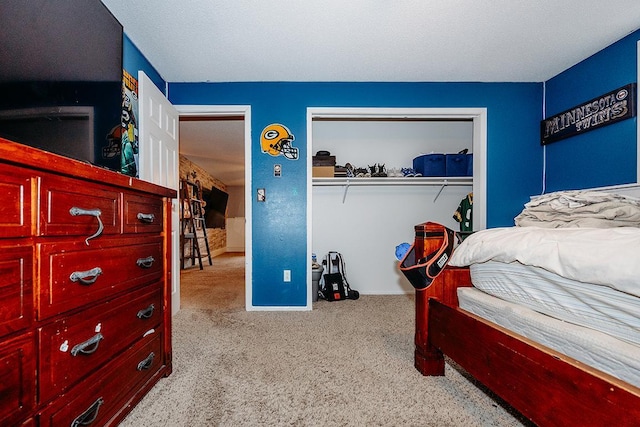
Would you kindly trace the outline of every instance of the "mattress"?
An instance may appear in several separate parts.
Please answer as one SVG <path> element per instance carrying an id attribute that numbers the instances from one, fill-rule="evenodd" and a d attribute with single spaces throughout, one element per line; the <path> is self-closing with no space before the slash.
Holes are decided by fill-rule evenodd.
<path id="1" fill-rule="evenodd" d="M 459 305 L 463 309 L 559 352 L 635 386 L 640 388 L 640 346 L 620 340 L 602 332 L 556 319 L 519 305 L 494 297 L 475 288 L 458 288 Z"/>
<path id="2" fill-rule="evenodd" d="M 640 346 L 640 298 L 634 295 L 619 291 L 611 287 L 577 281 L 560 276 L 539 267 L 524 265 L 517 262 L 506 263 L 494 261 L 470 265 L 471 280 L 475 287 L 498 298 L 524 306 L 536 311 L 559 319 L 606 333 L 620 339 Z"/>
<path id="3" fill-rule="evenodd" d="M 470 235 L 456 248 L 449 262 L 451 266 L 466 266 L 493 260 L 507 263 L 517 261 L 522 264 L 536 266 L 564 277 L 578 281 L 602 285 L 640 297 L 640 236 L 640 228 L 622 227 L 606 229 L 568 228 L 551 229 L 535 227 L 511 227 L 481 230 Z"/>

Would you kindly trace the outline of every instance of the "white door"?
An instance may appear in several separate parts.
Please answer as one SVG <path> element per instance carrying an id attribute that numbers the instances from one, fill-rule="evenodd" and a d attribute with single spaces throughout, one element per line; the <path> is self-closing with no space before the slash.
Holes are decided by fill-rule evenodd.
<path id="1" fill-rule="evenodd" d="M 179 115 L 177 111 L 164 95 L 144 72 L 140 71 L 138 76 L 139 100 L 139 173 L 140 179 L 177 190 L 179 189 L 179 149 L 178 145 Z M 180 307 L 179 231 L 179 220 L 178 199 L 173 199 L 172 206 L 171 240 L 172 244 L 172 314 L 176 314 Z"/>

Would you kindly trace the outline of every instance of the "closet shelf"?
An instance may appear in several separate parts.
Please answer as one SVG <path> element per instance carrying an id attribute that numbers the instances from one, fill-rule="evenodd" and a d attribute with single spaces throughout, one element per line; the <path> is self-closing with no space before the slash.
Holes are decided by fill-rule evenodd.
<path id="1" fill-rule="evenodd" d="M 352 186 L 389 186 L 393 185 L 400 186 L 439 186 L 440 188 L 433 201 L 436 201 L 446 186 L 468 186 L 473 185 L 473 177 L 395 177 L 345 178 L 317 177 L 312 180 L 312 186 L 340 186 L 344 187 L 342 202 L 344 205 L 348 190 Z"/>
<path id="2" fill-rule="evenodd" d="M 441 186 L 445 185 L 458 186 L 467 186 L 473 184 L 473 177 L 381 177 L 376 177 L 346 178 L 314 177 L 312 180 L 312 186 L 381 186 L 394 185 L 411 186 L 415 185 L 422 186 Z"/>

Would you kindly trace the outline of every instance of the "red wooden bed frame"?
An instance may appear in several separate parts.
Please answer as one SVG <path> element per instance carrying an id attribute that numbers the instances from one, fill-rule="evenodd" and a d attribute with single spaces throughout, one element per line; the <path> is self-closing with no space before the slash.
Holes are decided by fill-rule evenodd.
<path id="1" fill-rule="evenodd" d="M 458 307 L 457 288 L 472 286 L 468 268 L 447 267 L 425 290 L 416 291 L 415 367 L 424 375 L 436 376 L 444 375 L 444 354 L 528 419 L 541 426 L 640 426 L 640 389 L 530 340 L 463 310 Z"/>

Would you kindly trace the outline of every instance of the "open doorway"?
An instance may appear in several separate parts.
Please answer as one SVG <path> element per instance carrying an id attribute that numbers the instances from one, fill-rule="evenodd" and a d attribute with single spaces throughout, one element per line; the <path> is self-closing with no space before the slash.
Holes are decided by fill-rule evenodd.
<path id="1" fill-rule="evenodd" d="M 242 256 L 244 260 L 244 271 L 239 272 L 245 277 L 245 294 L 251 279 L 250 265 L 246 262 L 245 251 L 250 252 L 250 215 L 251 205 L 247 198 L 250 169 L 250 130 L 250 106 L 184 106 L 176 105 L 180 119 L 180 178 L 186 178 L 188 173 L 190 179 L 200 181 L 204 194 L 220 193 L 219 189 L 228 196 L 226 203 L 226 213 L 223 224 L 217 224 L 207 231 L 210 251 L 215 269 L 216 257 Z"/>

